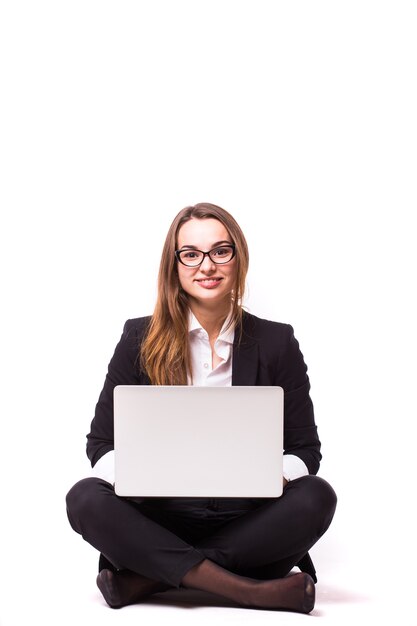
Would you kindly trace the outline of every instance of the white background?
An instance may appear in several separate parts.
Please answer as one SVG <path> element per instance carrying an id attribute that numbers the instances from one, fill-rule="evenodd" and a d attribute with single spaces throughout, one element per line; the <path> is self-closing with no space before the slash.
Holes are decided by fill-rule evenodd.
<path id="1" fill-rule="evenodd" d="M 152 313 L 159 257 L 166 231 L 179 209 L 203 200 L 220 204 L 234 215 L 248 238 L 251 257 L 246 308 L 259 316 L 293 324 L 308 366 L 324 458 L 320 474 L 333 484 L 340 499 L 333 526 L 312 553 L 322 573 L 332 572 L 332 594 L 348 604 L 331 616 L 337 624 L 361 596 L 404 607 L 415 550 L 412 513 L 415 440 L 415 245 L 417 110 L 416 71 L 416 4 L 403 1 L 231 1 L 11 1 L 0 4 L 1 311 L 2 515 L 2 626 L 37 619 L 72 623 L 94 606 L 101 616 L 131 614 L 104 610 L 95 588 L 96 553 L 71 530 L 66 519 L 64 497 L 70 486 L 89 471 L 84 442 L 109 361 L 126 319 Z"/>

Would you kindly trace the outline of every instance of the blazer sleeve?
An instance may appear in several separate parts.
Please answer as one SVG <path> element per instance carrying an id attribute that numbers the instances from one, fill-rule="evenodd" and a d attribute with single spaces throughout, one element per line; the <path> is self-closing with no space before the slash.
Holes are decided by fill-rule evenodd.
<path id="1" fill-rule="evenodd" d="M 284 454 L 293 454 L 299 457 L 306 465 L 310 474 L 317 474 L 322 456 L 320 452 L 321 444 L 319 439 L 315 422 L 313 405 L 310 395 L 310 385 L 306 366 L 292 327 L 289 325 L 285 325 L 287 331 L 286 338 L 278 359 L 276 375 L 277 384 L 283 387 L 284 391 Z"/>
<path id="2" fill-rule="evenodd" d="M 95 414 L 91 424 L 90 431 L 87 435 L 86 451 L 93 467 L 104 454 L 114 449 L 113 402 L 113 390 L 116 385 L 144 384 L 144 378 L 140 373 L 138 364 L 139 356 L 139 332 L 144 325 L 143 321 L 148 318 L 141 318 L 137 320 L 129 320 L 125 323 L 122 335 L 108 366 L 106 378 L 95 409 Z"/>

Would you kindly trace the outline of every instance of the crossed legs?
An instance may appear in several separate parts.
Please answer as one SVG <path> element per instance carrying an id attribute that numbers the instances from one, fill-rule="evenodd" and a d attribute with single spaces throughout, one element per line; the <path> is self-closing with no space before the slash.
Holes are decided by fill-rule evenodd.
<path id="1" fill-rule="evenodd" d="M 181 586 L 214 592 L 245 606 L 281 609 L 310 612 L 314 605 L 314 583 L 307 574 L 298 574 L 283 578 L 326 530 L 332 519 L 336 503 L 336 497 L 331 487 L 320 478 L 309 476 L 290 483 L 281 498 L 268 501 L 222 525 L 209 536 L 191 544 L 183 536 L 176 519 L 162 511 L 155 512 L 145 504 L 139 506 L 116 496 L 110 485 L 98 479 L 86 479 L 76 484 L 67 496 L 68 514 L 72 527 L 122 571 L 101 570 L 97 582 L 108 604 L 115 607 L 139 601 L 158 591 Z M 263 570 L 272 568 L 279 576 L 266 581 Z"/>

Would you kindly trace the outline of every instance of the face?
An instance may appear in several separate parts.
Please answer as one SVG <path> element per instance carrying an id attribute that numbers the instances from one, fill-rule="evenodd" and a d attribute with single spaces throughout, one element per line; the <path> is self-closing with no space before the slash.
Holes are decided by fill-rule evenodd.
<path id="1" fill-rule="evenodd" d="M 180 285 L 190 298 L 190 304 L 196 303 L 201 306 L 212 309 L 216 307 L 229 307 L 231 294 L 236 278 L 236 256 L 226 264 L 215 264 L 207 255 L 199 267 L 188 267 L 179 262 L 177 264 Z M 233 242 L 226 228 L 221 222 L 214 218 L 200 219 L 193 218 L 181 226 L 178 233 L 177 249 L 181 249 L 189 246 L 206 252 L 224 244 Z"/>

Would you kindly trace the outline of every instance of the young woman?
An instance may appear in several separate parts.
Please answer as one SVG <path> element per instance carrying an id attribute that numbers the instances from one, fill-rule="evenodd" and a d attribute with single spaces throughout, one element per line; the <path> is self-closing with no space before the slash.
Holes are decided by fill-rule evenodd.
<path id="1" fill-rule="evenodd" d="M 316 476 L 321 458 L 320 445 L 314 420 L 307 369 L 290 325 L 263 320 L 245 312 L 241 307 L 248 265 L 248 249 L 243 233 L 232 216 L 219 206 L 203 203 L 182 210 L 173 221 L 165 241 L 160 267 L 156 308 L 151 317 L 128 320 L 111 361 L 87 439 L 87 453 L 94 469 L 93 476 L 78 482 L 67 495 L 67 510 L 71 526 L 101 553 L 97 584 L 107 603 L 114 608 L 141 601 L 152 594 L 174 587 L 193 588 L 219 594 L 243 606 L 309 612 L 314 608 L 316 577 L 308 551 L 329 527 L 336 505 L 336 496 L 330 484 Z M 278 385 L 283 387 L 285 402 L 284 437 L 284 490 L 281 497 L 269 499 L 239 499 L 166 498 L 133 500 L 116 496 L 113 487 L 113 388 L 119 384 L 187 385 Z M 302 572 L 288 575 L 296 564 Z"/>

